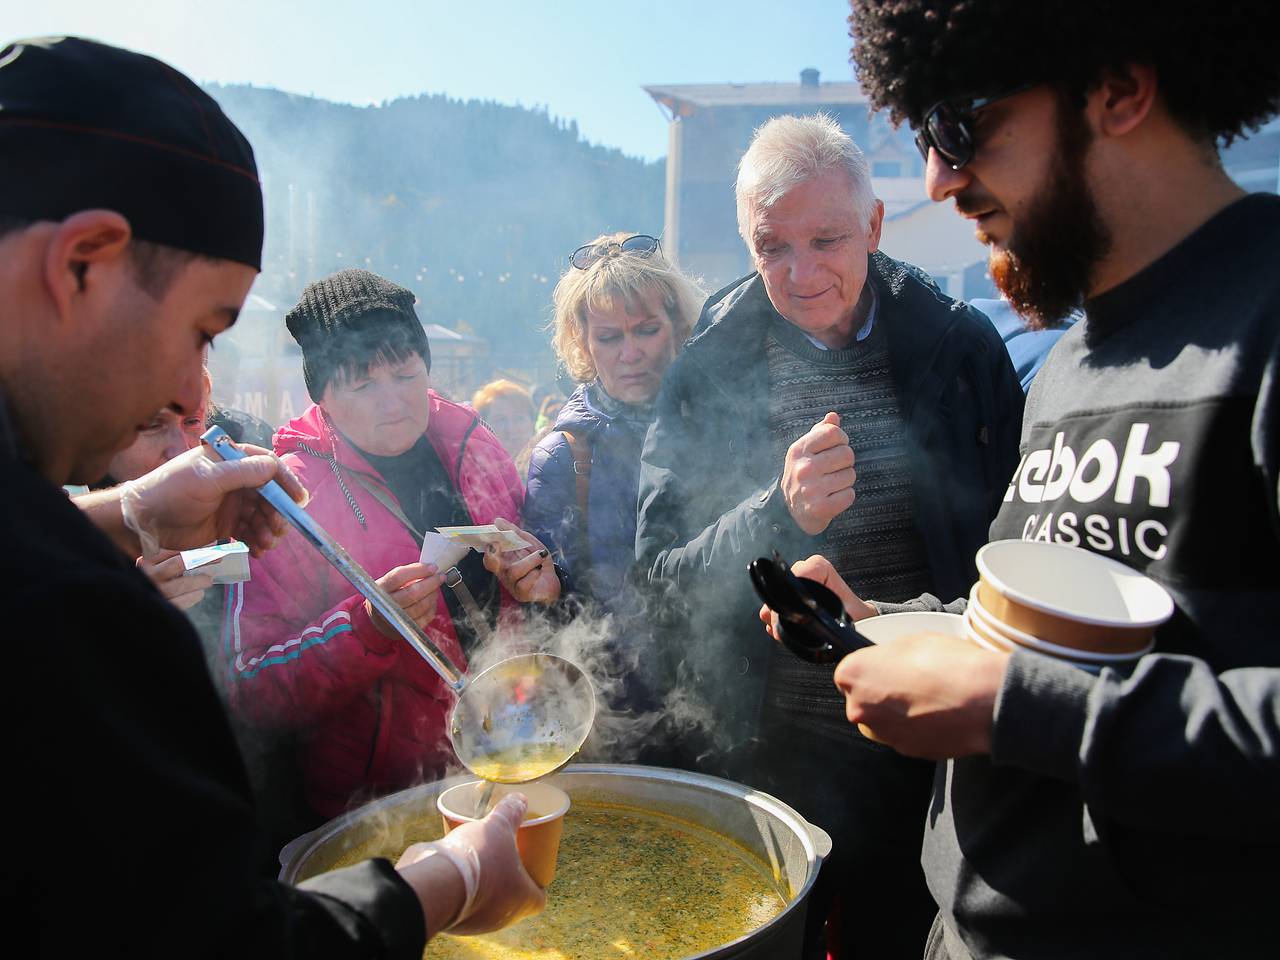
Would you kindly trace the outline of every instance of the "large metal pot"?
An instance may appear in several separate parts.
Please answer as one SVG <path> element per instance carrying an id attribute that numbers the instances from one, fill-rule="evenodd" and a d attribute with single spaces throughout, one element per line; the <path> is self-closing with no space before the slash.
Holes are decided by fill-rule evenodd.
<path id="1" fill-rule="evenodd" d="M 737 842 L 771 866 L 777 887 L 789 903 L 778 916 L 744 937 L 697 954 L 695 958 L 755 958 L 777 960 L 799 956 L 807 902 L 823 860 L 831 851 L 831 839 L 824 831 L 804 820 L 795 810 L 771 796 L 726 780 L 677 770 L 631 765 L 573 764 L 548 779 L 581 803 L 600 802 L 653 810 L 684 819 Z M 347 852 L 384 837 L 387 850 L 401 847 L 405 825 L 434 818 L 437 795 L 451 785 L 473 778 L 465 776 L 411 788 L 363 806 L 291 842 L 281 852 L 281 880 L 294 884 L 332 868 Z"/>

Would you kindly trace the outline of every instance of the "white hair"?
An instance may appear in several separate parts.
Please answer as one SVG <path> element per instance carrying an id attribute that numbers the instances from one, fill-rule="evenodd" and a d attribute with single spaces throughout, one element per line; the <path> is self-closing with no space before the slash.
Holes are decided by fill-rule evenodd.
<path id="1" fill-rule="evenodd" d="M 876 199 L 871 185 L 868 165 L 862 151 L 830 115 L 819 113 L 809 116 L 782 115 L 771 119 L 756 129 L 749 147 L 739 163 L 735 190 L 739 233 L 752 250 L 751 219 L 754 211 L 768 208 L 790 190 L 831 170 L 843 170 L 849 179 L 852 200 L 862 228 L 868 228 L 875 209 Z"/>

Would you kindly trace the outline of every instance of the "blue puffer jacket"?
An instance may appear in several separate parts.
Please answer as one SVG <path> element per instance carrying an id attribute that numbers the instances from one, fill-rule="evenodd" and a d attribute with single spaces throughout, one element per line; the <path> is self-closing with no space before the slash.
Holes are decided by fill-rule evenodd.
<path id="1" fill-rule="evenodd" d="M 632 592 L 626 585 L 635 559 L 636 510 L 640 454 L 651 417 L 639 410 L 611 400 L 597 383 L 580 386 L 563 406 L 553 431 L 541 440 L 531 455 L 524 512 L 524 527 L 543 542 L 569 578 L 572 589 L 582 600 L 592 600 L 616 614 L 621 597 Z M 562 430 L 570 430 L 584 440 L 590 450 L 592 463 L 588 491 L 587 543 L 583 544 L 581 514 L 578 506 L 572 452 Z"/>
<path id="2" fill-rule="evenodd" d="M 634 581 L 637 490 L 641 452 L 652 412 L 617 403 L 595 383 L 578 388 L 562 409 L 554 429 L 537 445 L 531 456 L 522 526 L 545 543 L 567 578 L 565 594 L 584 605 L 591 615 L 612 614 L 608 646 L 599 652 L 609 658 L 596 663 L 607 674 L 594 677 L 611 709 L 640 713 L 657 709 L 666 686 L 662 662 L 655 654 L 655 640 L 650 617 L 643 610 L 647 597 Z M 562 429 L 570 430 L 586 442 L 592 461 L 588 487 L 587 534 L 584 543 L 572 452 Z M 644 762 L 666 762 L 654 753 Z"/>

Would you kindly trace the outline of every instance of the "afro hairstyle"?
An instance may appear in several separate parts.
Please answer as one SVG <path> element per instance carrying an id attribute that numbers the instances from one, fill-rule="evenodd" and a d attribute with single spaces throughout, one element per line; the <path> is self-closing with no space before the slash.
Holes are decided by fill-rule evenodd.
<path id="1" fill-rule="evenodd" d="M 1263 123 L 1280 108 L 1280 60 L 1275 43 L 1280 33 L 1280 3 L 1275 0 L 1027 0 L 853 0 L 849 24 L 858 79 L 876 109 L 887 108 L 894 122 L 918 125 L 931 106 L 947 98 L 990 96 L 1023 84 L 1050 83 L 1068 96 L 1081 98 L 1111 71 L 1137 62 L 1154 67 L 1162 95 L 1172 117 L 1193 139 L 1230 141 Z"/>

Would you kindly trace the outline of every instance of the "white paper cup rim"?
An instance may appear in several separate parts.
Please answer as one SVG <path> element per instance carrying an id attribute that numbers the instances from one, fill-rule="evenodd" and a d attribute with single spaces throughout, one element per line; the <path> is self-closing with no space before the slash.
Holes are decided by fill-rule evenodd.
<path id="1" fill-rule="evenodd" d="M 571 804 L 569 795 L 561 789 L 550 784 L 528 784 L 498 784 L 495 791 L 495 796 L 490 808 L 509 793 L 524 793 L 528 799 L 531 788 L 539 788 L 556 793 L 563 797 L 563 803 L 557 797 L 557 807 L 553 812 L 524 820 L 520 825 L 520 829 L 537 826 L 565 816 Z M 467 815 L 447 805 L 446 798 L 452 794 L 456 797 L 461 796 L 469 789 L 473 791 L 486 781 L 477 779 L 453 786 L 441 793 L 437 799 L 437 809 L 443 816 L 462 821 L 471 822 L 481 819 L 473 815 Z"/>
<path id="2" fill-rule="evenodd" d="M 907 617 L 937 624 L 932 630 L 957 637 L 962 636 L 961 616 L 939 611 L 908 611 L 899 613 L 883 614 L 857 621 L 852 625 L 858 633 L 875 644 L 881 642 L 873 634 L 883 632 L 878 628 L 881 624 L 886 625 L 886 631 L 900 624 L 905 624 Z M 913 632 L 930 632 L 931 628 L 925 625 Z M 863 632 L 861 626 L 865 626 L 871 633 Z"/>
<path id="3" fill-rule="evenodd" d="M 1116 560 L 1079 547 L 1038 541 L 1001 540 L 988 543 L 978 550 L 975 560 L 980 574 L 993 588 L 1010 599 L 1029 607 L 1061 618 L 1085 624 L 1108 627 L 1131 628 L 1155 627 L 1167 621 L 1174 613 L 1174 602 L 1167 590 L 1155 580 Z M 1118 577 L 1133 582 L 1141 581 L 1140 589 L 1145 590 L 1153 607 L 1153 612 L 1145 618 L 1130 618 L 1100 617 L 1079 613 L 1036 597 L 1014 586 L 991 569 L 991 556 L 1013 549 L 1041 551 L 1064 551 L 1063 558 L 1069 553 L 1071 562 L 1083 561 L 1101 570 L 1108 569 Z"/>

